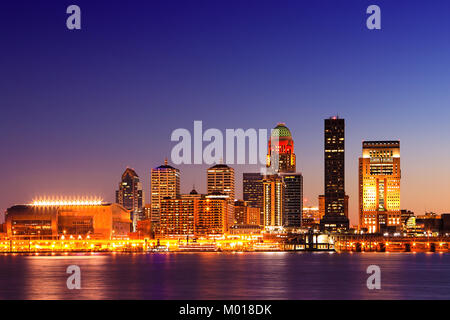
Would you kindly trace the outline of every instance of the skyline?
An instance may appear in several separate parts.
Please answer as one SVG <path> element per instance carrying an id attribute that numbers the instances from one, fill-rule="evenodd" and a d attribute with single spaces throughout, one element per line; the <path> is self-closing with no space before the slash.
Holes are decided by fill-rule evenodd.
<path id="1" fill-rule="evenodd" d="M 218 2 L 138 3 L 142 10 L 132 10 L 121 3 L 77 1 L 82 10 L 83 29 L 72 33 L 65 29 L 65 4 L 37 4 L 30 1 L 8 3 L 0 15 L 0 25 L 3 30 L 15 30 L 3 35 L 5 44 L 1 101 L 3 111 L 0 144 L 7 153 L 0 159 L 3 181 L 0 187 L 0 211 L 18 203 L 29 203 L 37 196 L 98 196 L 109 202 L 114 202 L 115 191 L 121 175 L 127 166 L 135 169 L 142 181 L 147 204 L 149 200 L 150 170 L 164 163 L 174 143 L 170 142 L 170 133 L 177 128 L 192 128 L 193 120 L 203 120 L 205 128 L 272 128 L 279 122 L 285 122 L 294 136 L 298 171 L 303 173 L 306 205 L 317 205 L 317 196 L 323 192 L 323 119 L 337 114 L 346 120 L 346 192 L 349 197 L 351 225 L 358 223 L 358 164 L 363 140 L 401 140 L 402 174 L 401 207 L 420 214 L 425 211 L 450 212 L 450 204 L 447 195 L 450 190 L 450 150 L 444 146 L 450 137 L 448 101 L 450 78 L 448 56 L 450 45 L 441 34 L 450 27 L 446 14 L 450 8 L 449 2 L 439 1 L 425 12 L 420 4 L 408 1 L 376 1 L 382 10 L 383 29 L 374 33 L 365 29 L 365 9 L 370 1 L 324 1 L 321 5 L 308 1 L 286 1 L 281 5 L 271 1 L 240 3 L 236 1 Z M 177 166 L 181 172 L 181 193 L 188 193 L 194 184 L 199 192 L 206 193 L 206 165 Z M 242 199 L 242 172 L 258 172 L 259 166 L 232 165 L 236 172 L 236 194 Z"/>

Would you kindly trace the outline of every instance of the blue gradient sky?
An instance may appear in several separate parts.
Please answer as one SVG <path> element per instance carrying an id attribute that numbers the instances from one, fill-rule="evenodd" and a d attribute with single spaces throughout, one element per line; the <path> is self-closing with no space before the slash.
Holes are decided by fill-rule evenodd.
<path id="1" fill-rule="evenodd" d="M 108 201 L 114 201 L 114 193 L 125 166 L 133 167 L 142 178 L 148 200 L 150 169 L 162 163 L 174 144 L 170 140 L 170 133 L 177 128 L 193 129 L 193 120 L 203 120 L 204 128 L 271 128 L 282 120 L 291 129 L 295 143 L 298 170 L 303 172 L 306 204 L 317 204 L 317 194 L 323 193 L 323 119 L 336 114 L 346 119 L 346 189 L 350 197 L 350 215 L 352 224 L 357 224 L 357 160 L 361 153 L 361 142 L 365 139 L 400 139 L 402 163 L 402 206 L 420 214 L 427 210 L 450 213 L 450 125 L 450 34 L 450 1 L 370 1 L 358 0 L 312 1 L 224 0 L 197 1 L 18 1 L 3 2 L 0 12 L 1 56 L 0 62 L 1 158 L 0 211 L 18 203 L 28 203 L 38 195 L 97 195 Z M 195 183 L 199 192 L 206 192 L 206 166 L 182 166 L 182 191 L 188 192 Z M 82 31 L 70 31 L 65 28 L 66 9 L 69 4 L 78 4 L 82 11 Z M 382 13 L 382 31 L 370 31 L 365 28 L 366 8 L 371 4 L 380 5 Z M 257 170 L 257 167 L 235 166 L 237 174 L 237 195 L 241 197 L 243 171 Z"/>

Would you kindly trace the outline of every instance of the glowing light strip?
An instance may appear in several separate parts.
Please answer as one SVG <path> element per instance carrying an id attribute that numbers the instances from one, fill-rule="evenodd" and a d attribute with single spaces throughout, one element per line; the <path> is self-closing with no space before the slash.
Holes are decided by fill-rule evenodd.
<path id="1" fill-rule="evenodd" d="M 30 205 L 37 206 L 95 206 L 102 205 L 102 200 L 72 200 L 74 201 L 68 200 L 69 201 L 63 200 L 57 200 L 53 201 L 45 200 L 32 201 L 34 202 Z"/>

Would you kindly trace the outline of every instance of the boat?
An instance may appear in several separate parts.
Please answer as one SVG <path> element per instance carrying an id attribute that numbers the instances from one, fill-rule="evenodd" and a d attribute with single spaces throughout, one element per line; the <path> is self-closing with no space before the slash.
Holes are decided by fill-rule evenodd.
<path id="1" fill-rule="evenodd" d="M 182 244 L 178 245 L 178 249 L 179 251 L 192 252 L 213 252 L 220 251 L 218 246 L 216 244 L 212 243 L 206 243 L 202 244 L 196 243 L 193 243 L 189 244 Z"/>

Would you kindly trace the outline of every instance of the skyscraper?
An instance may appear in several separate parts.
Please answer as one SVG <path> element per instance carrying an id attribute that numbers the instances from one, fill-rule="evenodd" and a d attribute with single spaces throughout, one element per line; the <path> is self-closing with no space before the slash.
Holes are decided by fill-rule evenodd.
<path id="1" fill-rule="evenodd" d="M 263 180 L 263 194 L 264 224 L 266 229 L 287 228 L 299 228 L 301 225 L 303 202 L 303 178 L 301 173 L 296 173 L 296 156 L 294 150 L 294 142 L 290 131 L 284 123 L 279 123 L 272 131 L 268 144 L 267 167 L 270 168 L 270 174 L 265 176 Z"/>
<path id="2" fill-rule="evenodd" d="M 283 226 L 286 228 L 301 228 L 303 205 L 303 177 L 301 173 L 284 173 L 280 175 L 283 177 L 284 187 L 284 203 Z"/>
<path id="3" fill-rule="evenodd" d="M 234 169 L 224 164 L 216 164 L 207 170 L 207 194 L 219 193 L 227 196 L 230 201 L 231 205 L 234 205 L 235 195 L 235 182 Z"/>
<path id="4" fill-rule="evenodd" d="M 160 220 L 160 204 L 162 199 L 167 198 L 177 198 L 180 194 L 180 170 L 168 165 L 167 158 L 164 163 L 165 164 L 151 170 L 151 217 L 152 225 L 157 226 Z"/>
<path id="5" fill-rule="evenodd" d="M 207 191 L 209 199 L 217 198 L 226 199 L 228 204 L 227 207 L 228 212 L 226 215 L 227 222 L 226 225 L 227 228 L 233 224 L 234 218 L 235 185 L 235 180 L 234 169 L 224 164 L 217 164 L 207 169 Z"/>
<path id="6" fill-rule="evenodd" d="M 266 229 L 277 229 L 283 227 L 284 199 L 284 194 L 285 186 L 282 177 L 277 174 L 265 176 L 263 183 L 264 199 L 264 225 Z"/>
<path id="7" fill-rule="evenodd" d="M 398 230 L 401 226 L 400 193 L 400 181 L 401 177 L 400 160 L 400 141 L 364 141 L 362 147 L 362 158 L 359 158 L 359 224 L 360 228 L 366 228 L 368 232 L 373 233 L 382 232 L 382 229 L 391 227 Z"/>
<path id="8" fill-rule="evenodd" d="M 130 210 L 130 218 L 132 222 L 133 231 L 136 226 L 137 221 L 145 219 L 143 208 L 143 203 L 144 203 L 142 186 L 139 177 L 135 171 L 131 168 L 127 168 L 122 175 L 118 190 L 116 192 L 116 203 L 122 205 L 125 209 Z"/>
<path id="9" fill-rule="evenodd" d="M 243 173 L 243 197 L 245 202 L 251 207 L 258 208 L 260 211 L 260 217 L 259 219 L 262 225 L 264 220 L 263 199 L 263 175 L 259 173 Z"/>
<path id="10" fill-rule="evenodd" d="M 324 166 L 325 170 L 324 174 L 325 200 L 325 214 L 321 222 L 321 229 L 331 231 L 340 231 L 348 229 L 349 221 L 345 214 L 345 120 L 337 117 L 332 117 L 324 120 Z"/>
<path id="11" fill-rule="evenodd" d="M 271 168 L 276 172 L 280 173 L 284 173 L 288 172 L 291 173 L 296 171 L 296 156 L 294 150 L 294 143 L 292 138 L 291 133 L 284 123 L 278 123 L 276 127 L 272 131 L 271 136 L 269 140 L 268 145 L 267 167 Z M 278 161 L 275 159 L 278 155 Z"/>

